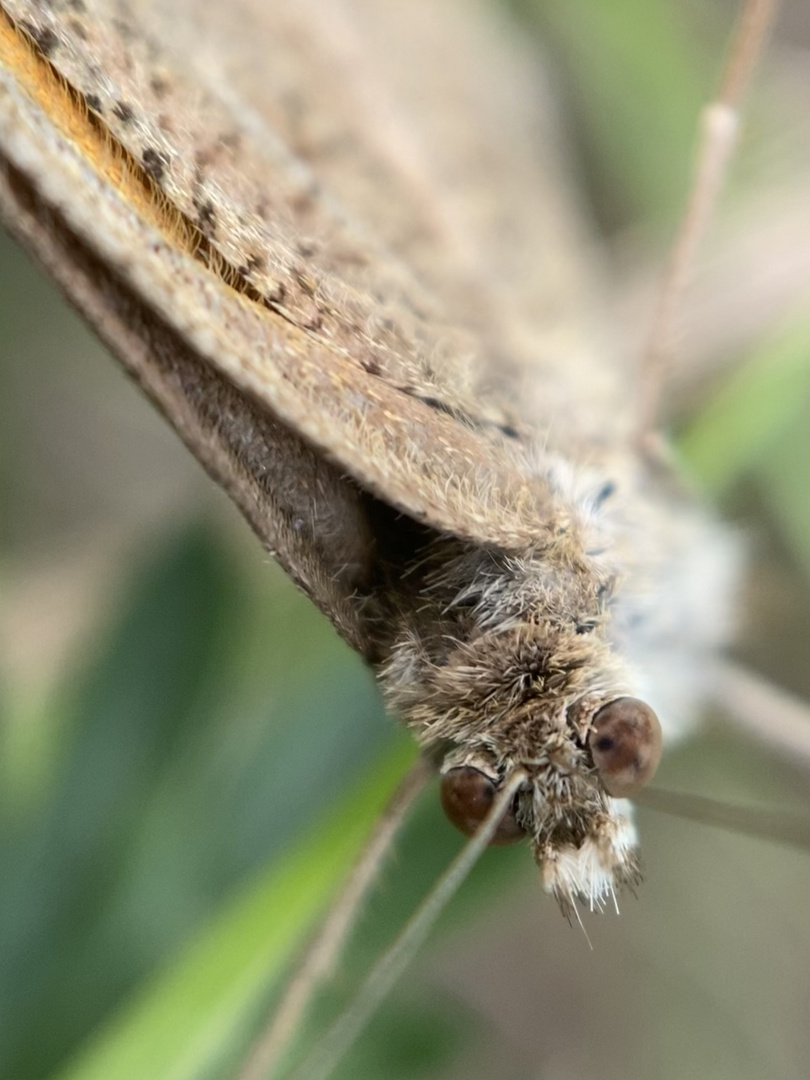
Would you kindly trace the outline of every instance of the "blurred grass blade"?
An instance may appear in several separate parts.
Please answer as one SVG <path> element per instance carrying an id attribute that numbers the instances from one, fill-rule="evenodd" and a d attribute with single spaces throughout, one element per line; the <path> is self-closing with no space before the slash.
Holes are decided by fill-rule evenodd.
<path id="1" fill-rule="evenodd" d="M 735 371 L 724 386 L 680 437 L 679 448 L 688 466 L 710 494 L 719 495 L 755 464 L 794 424 L 810 398 L 810 317 L 804 311 L 757 349 L 745 364 Z"/>
<path id="2" fill-rule="evenodd" d="M 362 785 L 321 821 L 311 834 L 243 891 L 176 964 L 136 997 L 55 1080 L 187 1080 L 211 1073 L 216 1063 L 230 1061 L 243 1043 L 273 979 L 280 975 L 349 866 L 364 837 L 402 772 L 414 758 L 415 748 L 406 739 L 378 763 Z"/>
<path id="3" fill-rule="evenodd" d="M 74 1056 L 78 1048 L 209 921 L 235 887 L 297 843 L 330 804 L 376 759 L 391 735 L 370 677 L 359 662 L 340 665 L 345 648 L 325 621 L 286 582 L 263 566 L 249 572 L 210 524 L 201 521 L 152 544 L 135 577 L 119 596 L 114 617 L 102 623 L 49 696 L 46 719 L 14 716 L 14 723 L 38 727 L 29 798 L 0 822 L 0 1076 L 41 1080 Z"/>
<path id="4" fill-rule="evenodd" d="M 592 161 L 586 162 L 590 184 L 604 219 L 614 224 L 640 218 L 670 221 L 683 199 L 697 115 L 712 87 L 699 79 L 694 39 L 690 42 L 671 5 L 657 0 L 618 0 L 606 5 L 587 0 L 512 0 L 515 5 L 542 28 L 543 35 L 559 48 L 576 95 L 573 104 Z M 639 139 L 639 132 L 656 132 L 655 139 Z"/>
<path id="5" fill-rule="evenodd" d="M 188 752 L 188 742 L 219 700 L 211 673 L 235 613 L 234 576 L 209 530 L 195 525 L 152 554 L 114 626 L 107 628 L 103 643 L 81 672 L 71 671 L 59 694 L 61 709 L 59 736 L 41 747 L 52 765 L 38 802 L 24 820 L 3 820 L 0 828 L 0 1071 L 9 1076 L 37 1075 L 70 1044 L 63 1030 L 54 1022 L 42 1033 L 42 1016 L 52 1014 L 72 995 L 71 1017 L 76 1026 L 92 1023 L 100 1003 L 116 996 L 118 972 L 100 981 L 89 976 L 95 928 L 119 881 L 121 854 L 131 843 L 147 801 L 170 764 Z"/>

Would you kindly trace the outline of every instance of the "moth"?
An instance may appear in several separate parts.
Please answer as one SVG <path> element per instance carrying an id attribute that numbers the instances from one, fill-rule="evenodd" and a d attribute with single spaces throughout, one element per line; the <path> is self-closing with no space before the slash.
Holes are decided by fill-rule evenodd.
<path id="1" fill-rule="evenodd" d="M 658 449 L 639 449 L 632 403 L 633 366 L 612 349 L 597 310 L 569 195 L 548 160 L 503 163 L 481 150 L 490 133 L 521 107 L 514 88 L 501 100 L 476 100 L 481 126 L 472 138 L 437 124 L 429 146 L 392 120 L 384 92 L 351 78 L 362 23 L 376 16 L 312 6 L 325 38 L 314 62 L 297 11 L 251 11 L 243 20 L 214 8 L 87 5 L 4 5 L 4 213 L 242 511 L 265 545 L 379 675 L 383 694 L 442 772 L 442 803 L 463 832 L 474 833 L 506 778 L 520 770 L 520 784 L 498 828 L 497 840 L 528 838 L 546 887 L 564 905 L 602 906 L 637 878 L 637 836 L 625 797 L 654 772 L 660 730 L 665 744 L 688 724 L 705 692 L 711 658 L 727 637 L 738 552 Z M 479 185 L 482 171 L 501 192 L 498 204 L 479 206 L 464 186 L 465 167 Z M 521 195 L 520 237 L 503 224 L 512 189 Z M 442 178 L 453 199 L 425 206 L 419 193 Z M 472 88 L 448 64 L 446 93 L 469 94 Z M 418 45 L 423 51 L 441 39 L 432 14 Z M 258 19 L 257 41 L 275 40 L 274 65 L 251 41 Z"/>

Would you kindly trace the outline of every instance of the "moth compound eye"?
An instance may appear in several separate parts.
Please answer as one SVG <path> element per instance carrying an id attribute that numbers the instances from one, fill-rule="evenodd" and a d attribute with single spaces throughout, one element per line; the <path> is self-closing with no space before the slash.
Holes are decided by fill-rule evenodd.
<path id="1" fill-rule="evenodd" d="M 497 792 L 497 786 L 490 778 L 476 768 L 465 766 L 451 769 L 441 778 L 440 797 L 442 808 L 452 824 L 467 836 L 472 836 L 488 814 Z M 511 808 L 504 816 L 491 842 L 492 845 L 503 845 L 515 842 L 523 838 L 525 834 Z"/>
<path id="2" fill-rule="evenodd" d="M 595 714 L 588 742 L 594 762 L 606 791 L 612 796 L 621 798 L 630 796 L 648 783 L 656 771 L 661 755 L 661 727 L 655 712 L 645 702 L 629 697 L 621 697 L 605 705 Z"/>

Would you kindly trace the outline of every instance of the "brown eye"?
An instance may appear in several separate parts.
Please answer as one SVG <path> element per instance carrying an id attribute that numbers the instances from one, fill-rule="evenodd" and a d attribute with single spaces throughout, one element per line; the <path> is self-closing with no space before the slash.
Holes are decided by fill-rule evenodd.
<path id="1" fill-rule="evenodd" d="M 606 791 L 614 797 L 628 797 L 645 785 L 655 773 L 661 756 L 661 730 L 657 716 L 650 707 L 638 699 L 623 697 L 608 703 L 596 713 L 588 742 L 597 769 Z"/>
<path id="2" fill-rule="evenodd" d="M 473 835 L 489 812 L 497 791 L 496 784 L 483 773 L 472 767 L 467 766 L 450 769 L 441 779 L 440 798 L 444 812 L 453 825 L 468 837 Z M 503 818 L 491 842 L 492 845 L 505 845 L 521 839 L 526 835 L 518 823 L 511 808 Z"/>

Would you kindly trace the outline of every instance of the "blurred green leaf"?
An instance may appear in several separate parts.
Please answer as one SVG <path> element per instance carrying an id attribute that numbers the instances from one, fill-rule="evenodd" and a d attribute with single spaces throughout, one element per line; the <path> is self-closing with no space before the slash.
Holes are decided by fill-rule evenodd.
<path id="1" fill-rule="evenodd" d="M 0 953 L 4 960 L 0 974 L 0 1063 L 22 1076 L 21 1057 L 32 1051 L 46 1060 L 50 1048 L 57 1048 L 84 1011 L 96 1007 L 93 998 L 70 998 L 68 987 L 77 985 L 73 965 L 81 960 L 82 942 L 91 937 L 120 871 L 120 863 L 150 787 L 184 747 L 216 699 L 210 676 L 233 610 L 233 574 L 206 530 L 196 527 L 163 552 L 137 584 L 120 624 L 82 678 L 74 672 L 72 685 L 62 687 L 65 735 L 48 752 L 60 755 L 51 786 L 28 822 L 6 822 L 0 837 Z M 60 1015 L 64 1030 L 54 1021 L 43 1038 L 30 1040 L 44 1010 Z M 120 970 L 106 990 L 114 994 Z M 67 999 L 70 1009 L 55 1009 Z"/>
<path id="2" fill-rule="evenodd" d="M 180 961 L 153 986 L 147 988 L 73 1064 L 58 1074 L 59 1080 L 170 1080 L 187 1080 L 211 1072 L 213 1063 L 230 1057 L 244 1036 L 244 1028 L 272 978 L 280 974 L 312 922 L 346 871 L 362 839 L 415 752 L 412 742 L 404 739 L 397 748 L 379 761 L 365 781 L 326 816 L 309 837 L 303 839 L 236 899 Z"/>
<path id="3" fill-rule="evenodd" d="M 193 525 L 173 540 L 158 542 L 123 599 L 117 625 L 102 628 L 103 646 L 87 659 L 84 674 L 73 668 L 54 699 L 59 737 L 40 746 L 53 759 L 40 804 L 25 814 L 6 817 L 0 827 L 0 1075 L 35 1077 L 45 1073 L 195 930 L 244 876 L 295 842 L 325 805 L 375 756 L 391 734 L 370 676 L 328 625 L 276 570 L 263 566 L 260 582 L 248 577 L 214 529 Z"/>
<path id="4" fill-rule="evenodd" d="M 546 39 L 557 46 L 557 54 L 566 69 L 568 91 L 587 151 L 584 162 L 592 193 L 609 224 L 673 219 L 673 208 L 680 207 L 688 181 L 698 113 L 711 85 L 699 76 L 701 54 L 672 5 L 655 0 L 614 0 L 610 3 L 596 3 L 591 0 L 512 0 L 513 4 L 539 26 Z"/>
<path id="5" fill-rule="evenodd" d="M 810 578 L 810 324 L 805 341 L 805 374 L 806 384 L 802 389 L 803 393 L 795 404 L 795 414 L 785 416 L 785 428 L 778 434 L 768 452 L 757 464 L 756 471 L 763 497 L 769 506 L 781 535 L 787 546 L 806 575 Z"/>
<path id="6" fill-rule="evenodd" d="M 804 310 L 799 317 L 791 321 L 758 347 L 746 362 L 735 370 L 720 389 L 680 436 L 679 448 L 688 466 L 707 491 L 716 496 L 729 488 L 746 471 L 759 462 L 778 441 L 787 439 L 810 402 L 810 320 Z M 803 457 L 800 453 L 793 461 L 798 466 Z M 803 472 L 806 490 L 806 468 Z"/>

